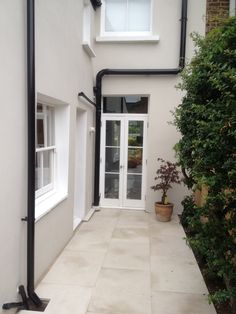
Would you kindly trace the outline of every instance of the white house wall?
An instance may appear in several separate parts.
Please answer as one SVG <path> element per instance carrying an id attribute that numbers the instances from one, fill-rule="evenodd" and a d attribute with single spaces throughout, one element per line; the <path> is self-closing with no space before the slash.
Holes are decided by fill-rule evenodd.
<path id="1" fill-rule="evenodd" d="M 147 195 L 146 210 L 152 211 L 154 202 L 160 199 L 160 194 L 151 190 L 150 186 L 154 184 L 154 178 L 157 165 L 156 157 L 161 157 L 168 160 L 175 160 L 175 153 L 173 148 L 179 138 L 179 135 L 174 127 L 167 123 L 174 120 L 171 112 L 181 101 L 182 93 L 175 88 L 179 81 L 179 76 L 172 76 L 121 76 L 117 77 L 113 76 L 106 76 L 103 80 L 102 95 L 121 95 L 140 94 L 150 96 L 149 107 L 148 150 L 147 177 Z M 170 68 L 174 68 L 178 67 L 179 58 L 180 32 L 181 0 L 153 0 L 154 14 L 154 35 L 158 34 L 161 37 L 159 43 L 129 43 L 97 42 L 95 47 L 97 56 L 95 60 L 95 73 L 104 68 L 121 69 L 132 69 L 139 68 L 143 69 Z M 195 31 L 203 35 L 205 32 L 205 16 L 206 0 L 199 1 L 189 0 L 188 12 L 187 41 L 187 60 L 189 60 L 193 54 L 193 44 L 189 36 L 189 34 Z M 170 201 L 175 202 L 175 211 L 181 211 L 181 202 L 183 198 L 188 192 L 183 186 L 176 186 L 169 193 Z M 97 30 L 100 29 L 100 15 L 98 11 L 96 20 Z M 100 35 L 98 31 L 96 36 Z"/>
<path id="2" fill-rule="evenodd" d="M 1 151 L 0 176 L 1 179 L 0 206 L 0 272 L 1 283 L 0 286 L 0 303 L 8 301 L 13 301 L 17 299 L 17 287 L 20 283 L 25 285 L 25 261 L 24 257 L 26 253 L 25 246 L 26 236 L 25 238 L 26 224 L 21 222 L 21 218 L 26 215 L 26 177 L 27 169 L 25 136 L 26 132 L 26 86 L 25 81 L 26 77 L 25 32 L 25 1 L 16 0 L 12 1 L 5 0 L 0 2 L 0 79 L 1 113 L 0 133 Z"/>
<path id="3" fill-rule="evenodd" d="M 85 213 L 91 210 L 93 199 L 93 168 L 94 164 L 93 160 L 94 134 L 89 134 L 89 129 L 94 126 L 94 108 L 82 100 L 78 98 L 78 92 L 83 91 L 91 98 L 93 98 L 93 91 L 92 68 L 91 60 L 82 47 L 82 23 L 83 1 L 71 0 L 56 0 L 44 1 L 36 0 L 36 88 L 39 93 L 55 98 L 69 105 L 70 114 L 69 123 L 70 127 L 69 134 L 69 174 L 68 197 L 36 223 L 36 278 L 37 280 L 42 276 L 71 237 L 73 229 L 73 221 L 74 193 L 80 193 L 80 191 L 74 191 L 75 174 L 76 124 L 76 112 L 77 108 L 81 108 L 87 112 L 87 141 L 86 145 L 87 149 L 86 154 L 86 180 Z"/>
<path id="4" fill-rule="evenodd" d="M 47 270 L 72 236 L 73 229 L 74 185 L 75 178 L 74 167 L 75 162 L 76 118 L 76 108 L 82 108 L 87 114 L 87 141 L 86 145 L 85 214 L 91 209 L 93 196 L 94 134 L 89 132 L 90 127 L 94 127 L 94 108 L 78 97 L 78 92 L 83 91 L 91 98 L 93 98 L 93 76 L 91 59 L 83 49 L 82 44 L 82 11 L 83 1 L 73 0 L 54 0 L 42 1 L 36 0 L 36 90 L 38 94 L 54 99 L 68 105 L 69 109 L 69 157 L 68 194 L 67 198 L 36 222 L 35 280 L 37 282 Z M 26 0 L 1 0 L 0 5 L 0 70 L 1 118 L 0 128 L 1 144 L 1 156 L 0 171 L 1 181 L 0 214 L 0 245 L 1 249 L 0 268 L 0 305 L 7 302 L 15 302 L 20 299 L 16 288 L 21 284 L 26 285 L 26 237 L 27 225 L 20 220 L 27 215 L 27 123 L 26 72 Z M 15 309 L 7 312 L 14 313 Z M 0 309 L 0 313 L 6 312 Z"/>

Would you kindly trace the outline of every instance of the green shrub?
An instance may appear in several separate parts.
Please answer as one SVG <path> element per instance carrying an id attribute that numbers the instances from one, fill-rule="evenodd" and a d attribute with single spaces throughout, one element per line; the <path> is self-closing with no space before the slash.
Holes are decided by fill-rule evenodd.
<path id="1" fill-rule="evenodd" d="M 190 223 L 191 225 L 191 218 L 194 217 L 195 211 L 196 206 L 195 206 L 193 198 L 190 196 L 186 196 L 182 202 L 181 203 L 183 207 L 183 210 L 180 219 L 180 221 L 184 228 L 190 233 L 194 231 L 195 230 L 191 230 Z"/>
<path id="2" fill-rule="evenodd" d="M 203 256 L 206 261 L 209 272 L 213 272 L 219 277 L 223 278 L 227 287 L 227 291 L 220 291 L 211 299 L 224 300 L 229 297 L 233 304 L 236 293 L 236 164 L 236 18 L 231 18 L 222 26 L 210 32 L 206 38 L 202 38 L 197 35 L 192 36 L 197 46 L 196 54 L 191 63 L 187 66 L 182 75 L 182 82 L 179 87 L 186 92 L 181 104 L 175 111 L 175 123 L 182 136 L 176 147 L 179 163 L 188 175 L 187 182 L 188 186 L 194 188 L 195 184 L 208 186 L 208 194 L 205 204 L 199 208 L 193 206 L 193 210 L 186 210 L 182 219 L 188 226 L 193 234 L 189 241 L 196 251 Z M 185 200 L 185 207 L 190 205 L 189 200 Z M 236 307 L 234 303 L 232 313 L 236 313 Z"/>

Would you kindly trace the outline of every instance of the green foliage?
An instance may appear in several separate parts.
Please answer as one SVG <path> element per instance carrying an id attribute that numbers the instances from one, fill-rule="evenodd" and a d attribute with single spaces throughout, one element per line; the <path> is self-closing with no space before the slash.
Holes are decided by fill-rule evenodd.
<path id="1" fill-rule="evenodd" d="M 197 46 L 196 54 L 192 61 L 182 73 L 182 82 L 178 87 L 187 92 L 176 110 L 175 115 L 175 124 L 183 136 L 176 146 L 177 155 L 181 166 L 188 175 L 187 185 L 191 187 L 204 184 L 208 187 L 208 194 L 205 205 L 199 208 L 192 204 L 192 208 L 189 200 L 185 200 L 183 222 L 187 224 L 192 233 L 189 242 L 194 248 L 206 261 L 209 271 L 214 273 L 228 282 L 228 290 L 215 294 L 215 299 L 222 300 L 228 297 L 232 299 L 236 294 L 236 189 L 236 64 L 236 18 L 231 18 L 222 26 L 209 33 L 205 39 L 195 34 L 193 38 Z"/>
<path id="2" fill-rule="evenodd" d="M 235 294 L 236 293 L 235 289 L 225 290 L 227 289 L 224 289 L 217 291 L 215 294 L 209 297 L 209 301 L 212 302 L 216 303 L 217 304 L 230 300 Z"/>
<path id="3" fill-rule="evenodd" d="M 195 214 L 195 206 L 193 198 L 189 196 L 187 196 L 181 203 L 183 207 L 183 211 L 181 215 L 180 220 L 181 224 L 187 229 L 188 229 L 188 233 L 191 233 L 191 229 L 190 224 L 192 218 Z"/>

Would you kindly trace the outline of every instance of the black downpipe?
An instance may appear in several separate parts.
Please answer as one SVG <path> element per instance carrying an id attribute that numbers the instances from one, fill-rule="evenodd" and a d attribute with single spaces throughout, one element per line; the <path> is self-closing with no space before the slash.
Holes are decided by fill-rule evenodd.
<path id="1" fill-rule="evenodd" d="M 186 37 L 187 27 L 187 16 L 188 0 L 182 0 L 181 14 L 181 18 L 180 47 L 179 64 L 177 68 L 169 69 L 104 69 L 98 72 L 96 78 L 96 85 L 94 88 L 96 99 L 96 127 L 95 150 L 95 162 L 94 185 L 94 206 L 99 206 L 100 197 L 99 192 L 100 165 L 100 152 L 101 130 L 101 114 L 102 92 L 102 80 L 105 75 L 138 75 L 138 76 L 142 75 L 146 76 L 153 75 L 151 76 L 168 75 L 177 75 L 182 71 L 185 66 Z"/>
<path id="2" fill-rule="evenodd" d="M 94 10 L 96 10 L 96 8 L 101 6 L 102 4 L 101 0 L 90 0 Z"/>
<path id="3" fill-rule="evenodd" d="M 28 178 L 27 187 L 27 217 L 20 219 L 27 222 L 27 286 L 28 298 L 23 285 L 19 285 L 19 293 L 22 299 L 22 302 L 12 302 L 3 304 L 2 308 L 6 310 L 14 308 L 29 310 L 31 308 L 38 308 L 43 306 L 43 303 L 35 292 L 34 283 L 34 271 L 35 261 L 34 257 L 35 251 L 35 108 L 36 104 L 35 89 L 35 0 L 27 0 L 27 122 L 28 144 L 28 155 L 27 161 L 28 171 L 27 180 Z"/>
<path id="4" fill-rule="evenodd" d="M 181 28 L 180 47 L 180 51 L 179 64 L 179 68 L 182 70 L 185 66 L 185 62 L 186 46 L 186 42 L 187 24 L 187 16 L 188 4 L 188 0 L 182 0 L 182 4 L 181 21 Z"/>
<path id="5" fill-rule="evenodd" d="M 35 261 L 34 257 L 35 253 L 35 108 L 36 104 L 35 87 L 35 0 L 27 0 L 27 91 L 28 121 L 28 183 L 27 216 L 27 290 L 29 298 L 31 299 L 36 306 L 41 306 L 42 302 L 39 298 L 35 292 L 34 285 L 34 271 Z"/>

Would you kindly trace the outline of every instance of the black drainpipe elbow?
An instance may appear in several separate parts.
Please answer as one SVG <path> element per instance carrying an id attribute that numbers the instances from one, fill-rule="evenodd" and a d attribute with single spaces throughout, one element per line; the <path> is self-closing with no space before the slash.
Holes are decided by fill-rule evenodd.
<path id="1" fill-rule="evenodd" d="M 94 10 L 96 10 L 96 8 L 101 6 L 102 4 L 101 0 L 90 0 Z"/>

